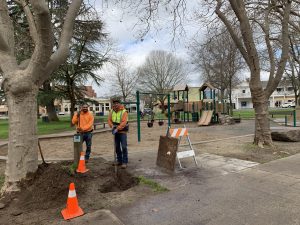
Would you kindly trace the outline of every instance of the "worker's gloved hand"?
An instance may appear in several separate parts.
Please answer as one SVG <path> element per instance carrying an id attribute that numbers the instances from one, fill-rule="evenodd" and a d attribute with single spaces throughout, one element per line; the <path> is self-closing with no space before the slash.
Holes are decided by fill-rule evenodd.
<path id="1" fill-rule="evenodd" d="M 114 135 L 119 131 L 115 128 L 112 129 L 112 134 Z"/>

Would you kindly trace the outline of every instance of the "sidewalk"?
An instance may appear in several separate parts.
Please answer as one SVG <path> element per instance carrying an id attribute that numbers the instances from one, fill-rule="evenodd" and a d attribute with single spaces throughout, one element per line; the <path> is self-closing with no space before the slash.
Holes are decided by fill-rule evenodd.
<path id="1" fill-rule="evenodd" d="M 183 170 L 178 170 L 173 174 L 168 174 L 155 167 L 156 153 L 146 153 L 130 154 L 130 165 L 129 169 L 135 174 L 143 175 L 148 178 L 153 179 L 169 189 L 171 191 L 142 199 L 126 207 L 113 209 L 113 213 L 126 225 L 183 225 L 196 225 L 200 224 L 211 225 L 298 225 L 300 224 L 299 208 L 300 204 L 300 154 L 278 160 L 264 164 L 259 165 L 252 162 L 228 158 L 206 154 L 200 155 L 196 158 L 203 167 L 196 168 L 192 161 L 187 162 L 187 169 Z"/>

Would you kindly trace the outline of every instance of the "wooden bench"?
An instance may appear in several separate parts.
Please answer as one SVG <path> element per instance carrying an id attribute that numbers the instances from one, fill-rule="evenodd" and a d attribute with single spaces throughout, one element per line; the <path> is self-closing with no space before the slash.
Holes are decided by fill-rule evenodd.
<path id="1" fill-rule="evenodd" d="M 94 130 L 96 130 L 97 126 L 99 126 L 99 125 L 103 127 L 101 128 L 105 128 L 106 127 L 106 123 L 105 122 L 95 121 L 93 125 L 94 126 Z"/>

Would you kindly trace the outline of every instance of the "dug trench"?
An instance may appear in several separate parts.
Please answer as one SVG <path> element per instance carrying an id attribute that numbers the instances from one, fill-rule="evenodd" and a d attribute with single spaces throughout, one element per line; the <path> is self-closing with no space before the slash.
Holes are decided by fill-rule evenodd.
<path id="1" fill-rule="evenodd" d="M 87 165 L 89 172 L 82 174 L 74 173 L 72 166 L 72 162 L 60 162 L 40 165 L 34 179 L 29 182 L 23 182 L 19 193 L 11 195 L 3 195 L 0 202 L 6 206 L 0 210 L 0 225 L 13 224 L 56 224 L 56 221 L 63 221 L 60 211 L 65 208 L 69 189 L 69 184 L 74 181 L 76 193 L 80 207 L 87 213 L 100 209 L 108 209 L 130 203 L 139 198 L 147 194 L 151 194 L 151 189 L 146 187 L 141 187 L 138 183 L 138 179 L 134 177 L 124 169 L 119 168 L 116 175 L 114 166 L 110 163 L 100 158 L 96 159 L 91 159 Z"/>

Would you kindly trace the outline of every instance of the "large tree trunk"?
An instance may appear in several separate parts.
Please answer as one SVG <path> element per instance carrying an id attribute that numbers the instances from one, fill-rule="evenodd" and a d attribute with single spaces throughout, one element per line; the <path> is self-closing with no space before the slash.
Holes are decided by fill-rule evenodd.
<path id="1" fill-rule="evenodd" d="M 54 104 L 54 100 L 52 100 L 46 104 L 47 112 L 49 120 L 50 121 L 59 121 L 59 119 L 56 113 L 55 105 Z"/>
<path id="2" fill-rule="evenodd" d="M 38 166 L 38 150 L 37 125 L 36 127 L 37 121 L 36 111 L 37 103 L 37 89 L 29 91 L 23 92 L 19 94 L 13 94 L 10 92 L 6 93 L 9 112 L 9 133 L 8 156 L 8 160 L 6 166 L 6 188 L 10 191 L 16 191 L 19 189 L 18 182 L 22 180 L 30 177 L 30 175 L 36 171 Z"/>
<path id="3" fill-rule="evenodd" d="M 271 136 L 270 125 L 269 120 L 268 101 L 268 97 L 265 96 L 265 94 L 262 89 L 260 91 L 256 90 L 251 92 L 253 97 L 252 96 L 253 105 L 255 112 L 255 129 L 254 144 L 255 144 L 261 147 L 264 145 L 272 146 L 273 144 Z"/>
<path id="4" fill-rule="evenodd" d="M 29 27 L 30 35 L 32 36 L 35 46 L 31 57 L 25 60 L 18 65 L 14 51 L 15 47 L 14 38 L 14 27 L 8 11 L 7 1 L 0 1 L 0 68 L 2 76 L 0 83 L 6 93 L 9 115 L 9 133 L 8 156 L 5 175 L 6 175 L 5 184 L 2 191 L 17 191 L 19 182 L 26 178 L 30 178 L 31 174 L 35 173 L 38 167 L 38 151 L 37 124 L 37 114 L 36 116 L 38 87 L 46 80 L 50 78 L 52 72 L 56 70 L 67 58 L 69 45 L 72 37 L 75 20 L 81 4 L 83 0 L 72 0 L 66 14 L 59 42 L 58 48 L 53 52 L 54 46 L 52 24 L 49 10 L 45 1 L 41 0 L 31 0 L 27 1 L 15 1 L 16 3 L 21 4 L 24 9 Z"/>
<path id="5" fill-rule="evenodd" d="M 59 119 L 56 113 L 55 107 L 54 104 L 55 98 L 54 98 L 50 96 L 48 100 L 47 100 L 45 105 L 46 105 L 47 112 L 49 120 L 50 121 L 59 121 Z M 48 93 L 50 93 L 52 90 L 50 83 L 50 81 L 48 80 L 43 83 L 43 89 Z"/>

